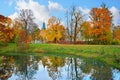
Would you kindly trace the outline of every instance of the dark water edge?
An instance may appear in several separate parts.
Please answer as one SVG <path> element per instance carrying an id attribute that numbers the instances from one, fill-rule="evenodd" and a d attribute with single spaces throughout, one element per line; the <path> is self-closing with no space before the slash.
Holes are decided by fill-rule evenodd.
<path id="1" fill-rule="evenodd" d="M 102 62 L 98 61 L 94 59 L 88 59 L 79 57 L 63 55 L 64 56 L 60 56 L 54 55 L 56 56 L 48 55 L 44 56 L 42 53 L 41 56 L 29 55 L 26 54 L 22 55 L 2 55 L 4 54 L 0 55 L 0 79 L 3 80 L 120 80 L 120 72 L 119 70 L 108 65 Z"/>

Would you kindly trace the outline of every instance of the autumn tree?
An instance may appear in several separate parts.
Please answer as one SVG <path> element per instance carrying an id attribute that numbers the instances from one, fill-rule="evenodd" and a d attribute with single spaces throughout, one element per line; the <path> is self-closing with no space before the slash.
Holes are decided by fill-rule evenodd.
<path id="1" fill-rule="evenodd" d="M 67 31 L 69 37 L 71 42 L 76 43 L 77 39 L 78 39 L 78 35 L 80 32 L 80 27 L 83 22 L 83 17 L 80 10 L 78 10 L 80 9 L 76 7 L 72 7 L 72 9 L 69 13 L 70 13 L 70 21 L 67 20 Z M 68 11 L 67 13 L 67 18 L 68 20 L 69 15 L 68 17 Z M 69 23 L 71 24 L 68 24 Z"/>
<path id="2" fill-rule="evenodd" d="M 47 41 L 50 42 L 48 41 L 53 42 L 55 42 L 56 43 L 60 41 L 60 40 L 64 40 L 65 35 L 64 32 L 65 34 L 65 29 L 63 25 L 61 23 L 60 19 L 57 18 L 53 16 L 48 20 L 48 24 L 47 27 L 48 27 L 46 31 L 47 31 Z"/>
<path id="3" fill-rule="evenodd" d="M 40 30 L 37 26 L 32 33 L 31 35 L 32 37 L 32 42 L 33 40 L 35 44 L 36 42 L 36 40 L 40 40 L 41 36 L 40 35 Z"/>
<path id="4" fill-rule="evenodd" d="M 95 42 L 97 44 L 105 44 L 110 43 L 112 36 L 111 31 L 112 21 L 112 17 L 111 13 L 108 8 L 104 5 L 100 8 L 93 8 L 90 13 L 91 17 L 92 25 L 92 32 L 93 42 Z"/>
<path id="5" fill-rule="evenodd" d="M 20 41 L 19 39 L 20 43 L 29 43 L 27 39 L 30 39 L 30 36 L 34 31 L 36 27 L 34 22 L 33 19 L 34 21 L 34 16 L 32 11 L 28 9 L 22 9 L 21 11 L 20 9 L 19 18 L 18 16 L 19 20 L 24 24 L 20 27 L 22 28 L 22 33 L 21 31 L 19 37 Z M 23 38 L 24 36 L 24 40 Z M 24 34 L 23 35 L 23 33 L 24 33 Z M 22 42 L 22 40 L 23 40 L 23 41 Z"/>
<path id="6" fill-rule="evenodd" d="M 12 20 L 9 18 L 2 15 L 0 15 L 0 42 L 4 42 L 5 44 L 11 40 L 14 36 L 14 30 L 11 26 Z"/>
<path id="7" fill-rule="evenodd" d="M 114 28 L 113 31 L 113 44 L 120 44 L 120 26 L 118 26 Z"/>
<path id="8" fill-rule="evenodd" d="M 47 41 L 47 34 L 46 25 L 44 21 L 41 29 L 40 29 L 37 35 L 39 41 L 43 42 L 41 43 L 46 43 Z"/>
<path id="9" fill-rule="evenodd" d="M 14 42 L 18 44 L 19 35 L 22 29 L 23 23 L 17 18 L 15 18 L 12 23 L 14 31 L 15 37 L 14 35 L 13 42 Z"/>
<path id="10" fill-rule="evenodd" d="M 82 23 L 81 28 L 81 34 L 83 38 L 83 40 L 88 41 L 89 41 L 93 38 L 91 38 L 92 31 L 91 22 L 88 22 L 86 21 Z"/>

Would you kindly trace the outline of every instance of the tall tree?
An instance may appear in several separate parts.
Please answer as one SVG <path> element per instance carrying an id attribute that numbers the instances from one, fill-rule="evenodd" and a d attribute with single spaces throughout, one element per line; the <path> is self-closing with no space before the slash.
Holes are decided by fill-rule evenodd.
<path id="1" fill-rule="evenodd" d="M 20 43 L 27 43 L 28 40 L 26 40 L 30 38 L 28 37 L 35 31 L 37 26 L 36 25 L 33 20 L 34 20 L 34 16 L 32 11 L 29 9 L 23 9 L 21 10 L 20 11 L 19 16 L 19 20 L 23 23 L 22 28 L 22 32 L 20 32 L 20 35 L 19 40 L 20 38 Z M 23 35 L 25 36 L 20 36 Z M 24 37 L 24 39 L 22 38 Z M 24 33 L 25 34 L 23 34 L 23 33 Z M 21 41 L 22 40 L 24 41 Z"/>
<path id="2" fill-rule="evenodd" d="M 23 26 L 23 30 L 24 28 L 27 32 L 27 33 L 31 32 L 31 31 L 34 26 L 33 27 L 34 23 L 33 21 L 34 17 L 33 12 L 29 9 L 22 9 L 21 11 L 20 9 L 19 17 L 20 21 L 22 21 L 24 25 Z"/>
<path id="3" fill-rule="evenodd" d="M 69 33 L 70 41 L 76 43 L 78 35 L 80 31 L 80 27 L 83 21 L 83 17 L 79 9 L 80 8 L 74 7 L 72 7 L 72 10 L 70 12 L 70 26 L 66 29 L 70 32 L 67 33 Z M 67 14 L 68 16 L 68 11 Z M 68 19 L 67 22 L 68 24 Z"/>
<path id="4" fill-rule="evenodd" d="M 93 8 L 90 13 L 91 17 L 92 25 L 92 30 L 93 28 L 92 33 L 93 41 L 98 44 L 106 44 L 110 42 L 112 37 L 111 31 L 112 21 L 112 17 L 111 13 L 108 8 L 104 5 L 100 8 Z"/>

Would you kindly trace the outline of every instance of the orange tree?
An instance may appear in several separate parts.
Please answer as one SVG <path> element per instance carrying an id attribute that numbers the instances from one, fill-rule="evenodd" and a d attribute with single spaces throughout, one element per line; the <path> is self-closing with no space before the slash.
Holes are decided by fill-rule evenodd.
<path id="1" fill-rule="evenodd" d="M 0 42 L 7 44 L 14 36 L 14 30 L 11 26 L 12 20 L 9 18 L 2 15 L 0 15 Z"/>
<path id="2" fill-rule="evenodd" d="M 91 17 L 92 25 L 92 34 L 93 42 L 95 42 L 97 44 L 106 44 L 110 43 L 110 42 L 112 38 L 111 28 L 112 24 L 112 17 L 111 13 L 105 5 L 104 5 L 100 8 L 93 8 L 90 13 Z"/>

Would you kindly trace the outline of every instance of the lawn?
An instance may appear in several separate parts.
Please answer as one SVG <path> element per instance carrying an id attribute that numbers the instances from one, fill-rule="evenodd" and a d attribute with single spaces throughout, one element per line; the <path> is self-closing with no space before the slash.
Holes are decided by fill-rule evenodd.
<path id="1" fill-rule="evenodd" d="M 5 47 L 1 47 L 0 50 L 0 54 L 5 54 L 20 55 L 38 55 L 36 56 L 43 55 L 47 55 L 62 56 L 74 56 L 88 58 L 99 60 L 104 62 L 109 65 L 113 66 L 120 69 L 120 46 L 118 45 L 73 45 L 57 44 L 30 44 L 29 49 L 21 48 L 18 47 L 14 44 L 9 44 L 9 45 Z"/>

